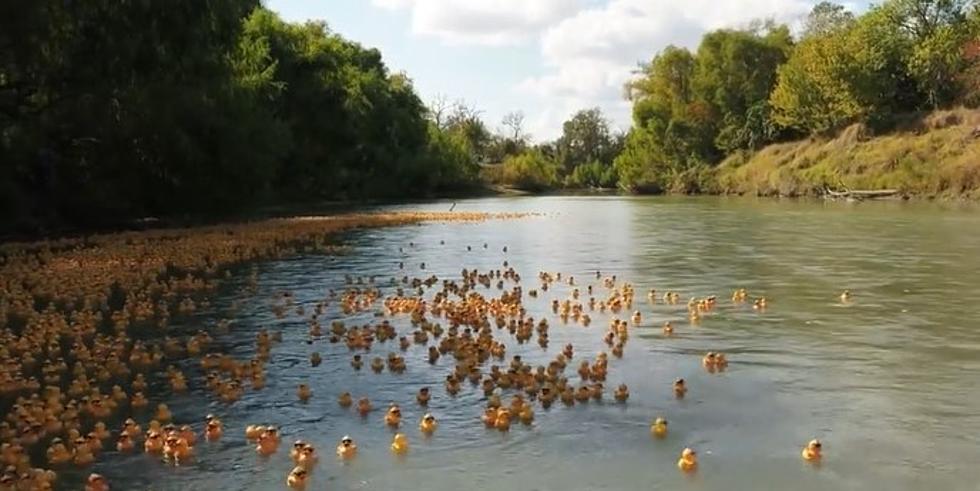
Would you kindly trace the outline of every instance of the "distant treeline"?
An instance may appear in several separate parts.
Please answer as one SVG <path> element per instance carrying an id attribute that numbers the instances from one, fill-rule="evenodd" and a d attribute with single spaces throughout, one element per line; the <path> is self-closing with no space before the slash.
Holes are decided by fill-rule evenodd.
<path id="1" fill-rule="evenodd" d="M 887 0 L 859 16 L 827 1 L 815 7 L 797 36 L 786 26 L 764 21 L 743 29 L 724 29 L 707 33 L 695 51 L 671 46 L 658 53 L 625 88 L 633 107 L 633 127 L 627 134 L 614 133 L 598 108 L 580 111 L 564 124 L 558 140 L 532 145 L 524 130 L 522 112 L 507 114 L 498 130 L 490 130 L 477 109 L 442 99 L 423 104 L 406 75 L 389 72 L 379 53 L 332 33 L 324 23 L 288 24 L 253 0 L 87 2 L 58 0 L 9 0 L 0 6 L 0 231 L 42 229 L 52 226 L 92 226 L 147 216 L 236 212 L 268 204 L 388 198 L 401 199 L 470 191 L 486 180 L 531 190 L 559 187 L 617 187 L 631 191 L 694 192 L 706 190 L 716 165 L 730 155 L 757 150 L 771 143 L 831 133 L 860 122 L 872 131 L 885 131 L 910 113 L 954 106 L 980 106 L 980 7 L 972 0 Z"/>

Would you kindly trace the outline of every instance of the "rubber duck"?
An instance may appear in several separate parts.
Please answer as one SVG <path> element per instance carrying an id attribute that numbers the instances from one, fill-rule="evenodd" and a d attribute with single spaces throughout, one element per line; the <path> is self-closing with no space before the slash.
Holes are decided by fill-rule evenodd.
<path id="1" fill-rule="evenodd" d="M 399 427 L 401 420 L 401 411 L 399 406 L 393 403 L 389 408 L 384 417 L 385 424 L 392 427 Z"/>
<path id="2" fill-rule="evenodd" d="M 651 426 L 651 432 L 654 436 L 659 438 L 663 438 L 667 435 L 668 425 L 667 421 L 661 417 L 657 417 Z"/>
<path id="3" fill-rule="evenodd" d="M 686 395 L 687 389 L 686 384 L 683 378 L 678 378 L 673 384 L 673 389 L 674 393 L 677 398 L 682 398 Z"/>
<path id="4" fill-rule="evenodd" d="M 533 422 L 534 418 L 534 413 L 533 408 L 529 405 L 524 405 L 521 409 L 517 414 L 519 419 L 522 423 L 522 424 L 529 425 Z"/>
<path id="5" fill-rule="evenodd" d="M 110 488 L 105 478 L 99 474 L 93 473 L 88 476 L 84 489 L 86 491 L 109 491 Z"/>
<path id="6" fill-rule="evenodd" d="M 134 449 L 134 443 L 132 438 L 129 434 L 121 432 L 116 445 L 117 451 L 123 453 L 131 451 Z"/>
<path id="7" fill-rule="evenodd" d="M 46 452 L 47 460 L 49 464 L 54 465 L 62 464 L 71 461 L 72 455 L 59 437 L 52 440 L 50 445 Z"/>
<path id="8" fill-rule="evenodd" d="M 713 352 L 708 352 L 702 359 L 702 364 L 705 368 L 712 369 L 716 367 L 717 360 L 716 359 L 716 354 Z"/>
<path id="9" fill-rule="evenodd" d="M 297 395 L 300 401 L 304 402 L 308 401 L 312 394 L 310 389 L 307 384 L 299 384 L 297 391 Z"/>
<path id="10" fill-rule="evenodd" d="M 300 451 L 296 460 L 297 464 L 307 469 L 312 468 L 318 460 L 318 456 L 313 446 L 307 443 Z"/>
<path id="11" fill-rule="evenodd" d="M 426 406 L 429 401 L 431 396 L 430 393 L 430 389 L 427 387 L 422 387 L 419 391 L 416 397 L 418 404 L 422 406 Z"/>
<path id="12" fill-rule="evenodd" d="M 173 434 L 166 438 L 163 452 L 164 456 L 175 463 L 179 463 L 188 459 L 189 459 L 192 453 L 192 449 L 187 441 Z"/>
<path id="13" fill-rule="evenodd" d="M 301 451 L 307 444 L 304 440 L 296 440 L 293 444 L 290 450 L 290 457 L 295 463 L 298 459 Z"/>
<path id="14" fill-rule="evenodd" d="M 407 437 L 403 433 L 398 433 L 394 435 L 391 447 L 392 452 L 396 454 L 403 454 L 407 452 L 409 448 L 408 441 Z"/>
<path id="15" fill-rule="evenodd" d="M 634 325 L 638 325 L 641 323 L 642 317 L 640 311 L 635 311 L 632 316 L 631 319 Z"/>
<path id="16" fill-rule="evenodd" d="M 697 468 L 697 454 L 692 448 L 685 448 L 682 452 L 677 464 L 679 469 L 685 472 L 694 472 Z"/>
<path id="17" fill-rule="evenodd" d="M 674 329 L 669 321 L 668 321 L 664 323 L 663 327 L 663 331 L 664 335 L 669 336 L 673 334 L 674 333 Z"/>
<path id="18" fill-rule="evenodd" d="M 160 432 L 155 430 L 150 430 L 147 434 L 146 439 L 144 442 L 144 450 L 148 453 L 157 453 L 162 452 L 164 444 L 164 439 Z"/>
<path id="19" fill-rule="evenodd" d="M 497 408 L 487 408 L 481 417 L 481 421 L 489 428 L 493 428 L 495 426 L 497 413 Z"/>
<path id="20" fill-rule="evenodd" d="M 370 400 L 367 398 L 362 398 L 358 400 L 357 406 L 357 410 L 361 416 L 365 416 L 373 410 Z"/>
<path id="21" fill-rule="evenodd" d="M 127 434 L 134 439 L 139 437 L 142 433 L 142 428 L 131 418 L 124 420 L 122 432 Z"/>
<path id="22" fill-rule="evenodd" d="M 353 356 L 353 357 L 350 363 L 351 367 L 356 370 L 360 370 L 363 365 L 362 357 L 359 353 Z M 383 362 L 382 367 L 383 369 Z M 380 359 L 375 359 L 378 360 Z"/>
<path id="23" fill-rule="evenodd" d="M 317 367 L 322 363 L 322 359 L 320 354 L 319 352 L 315 352 L 311 354 L 310 362 L 312 367 Z"/>
<path id="24" fill-rule="evenodd" d="M 111 435 L 110 431 L 109 431 L 104 423 L 100 421 L 94 425 L 93 432 L 99 440 L 104 440 L 110 437 Z"/>
<path id="25" fill-rule="evenodd" d="M 630 396 L 628 386 L 624 384 L 620 384 L 614 393 L 614 397 L 616 401 L 621 402 L 626 402 Z"/>
<path id="26" fill-rule="evenodd" d="M 419 426 L 421 431 L 426 434 L 431 434 L 437 429 L 438 425 L 433 415 L 427 412 L 423 417 L 421 421 Z"/>
<path id="27" fill-rule="evenodd" d="M 258 439 L 266 429 L 266 427 L 261 425 L 247 425 L 245 431 L 245 435 L 247 439 L 253 441 Z"/>
<path id="28" fill-rule="evenodd" d="M 851 299 L 852 295 L 850 291 L 851 290 L 845 290 L 841 293 L 840 297 L 840 301 L 843 303 L 848 303 Z"/>
<path id="29" fill-rule="evenodd" d="M 385 364 L 384 360 L 380 357 L 375 357 L 371 363 L 371 369 L 376 373 L 380 373 L 383 371 Z"/>
<path id="30" fill-rule="evenodd" d="M 497 412 L 494 423 L 495 428 L 500 431 L 505 431 L 509 430 L 510 426 L 511 419 L 511 414 L 509 410 L 505 408 L 499 408 Z"/>
<path id="31" fill-rule="evenodd" d="M 352 458 L 356 456 L 357 450 L 357 446 L 353 439 L 349 436 L 345 435 L 341 440 L 337 447 L 336 451 L 338 456 L 344 459 L 348 459 Z"/>
<path id="32" fill-rule="evenodd" d="M 216 441 L 221 437 L 223 433 L 223 429 L 222 424 L 219 420 L 215 419 L 211 419 L 205 423 L 205 439 L 208 441 Z"/>
<path id="33" fill-rule="evenodd" d="M 292 469 L 287 477 L 286 484 L 290 489 L 301 490 L 305 489 L 308 475 L 308 471 L 301 466 L 297 466 Z"/>
<path id="34" fill-rule="evenodd" d="M 148 402 L 144 395 L 141 391 L 136 391 L 133 395 L 131 399 L 130 404 L 133 409 L 138 409 L 146 407 L 148 404 Z"/>
<path id="35" fill-rule="evenodd" d="M 157 407 L 154 419 L 162 422 L 166 422 L 171 420 L 172 416 L 171 412 L 166 404 L 161 403 Z"/>
<path id="36" fill-rule="evenodd" d="M 78 466 L 83 466 L 91 464 L 95 461 L 95 457 L 91 448 L 85 438 L 78 437 L 74 441 L 74 448 L 73 463 Z"/>
<path id="37" fill-rule="evenodd" d="M 804 460 L 813 462 L 820 461 L 822 457 L 822 444 L 818 439 L 813 439 L 803 448 L 801 456 Z"/>
<path id="38" fill-rule="evenodd" d="M 278 439 L 271 435 L 268 430 L 262 434 L 258 439 L 256 447 L 256 452 L 264 456 L 270 455 L 276 452 L 278 448 Z"/>
<path id="39" fill-rule="evenodd" d="M 348 392 L 343 392 L 338 398 L 338 402 L 341 407 L 346 408 L 350 407 L 353 403 L 352 395 Z"/>

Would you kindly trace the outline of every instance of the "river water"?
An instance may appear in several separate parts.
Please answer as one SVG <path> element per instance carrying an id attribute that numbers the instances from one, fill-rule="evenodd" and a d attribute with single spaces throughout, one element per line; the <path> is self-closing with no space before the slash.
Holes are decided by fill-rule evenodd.
<path id="1" fill-rule="evenodd" d="M 144 455 L 106 454 L 95 467 L 117 489 L 284 489 L 290 441 L 299 437 L 315 444 L 322 456 L 307 489 L 356 490 L 721 490 L 980 489 L 980 230 L 980 214 L 971 206 L 922 203 L 837 203 L 709 198 L 538 197 L 458 201 L 457 211 L 540 212 L 542 216 L 478 223 L 438 223 L 351 232 L 341 239 L 352 248 L 344 257 L 302 256 L 258 265 L 258 294 L 240 293 L 245 273 L 231 280 L 209 309 L 181 322 L 188 331 L 213 324 L 234 300 L 244 302 L 229 333 L 215 335 L 216 343 L 240 358 L 254 354 L 256 333 L 262 328 L 283 332 L 283 342 L 274 346 L 268 368 L 268 386 L 228 406 L 214 400 L 193 376 L 191 391 L 170 403 L 177 422 L 199 424 L 208 411 L 223 419 L 227 433 L 218 443 L 198 443 L 195 462 L 175 469 Z M 414 344 L 405 355 L 409 368 L 401 375 L 351 370 L 347 347 L 322 340 L 307 345 L 307 318 L 296 314 L 277 320 L 270 308 L 275 293 L 287 290 L 309 310 L 331 290 L 344 290 L 344 275 L 376 276 L 379 286 L 402 274 L 458 279 L 461 268 L 499 269 L 505 260 L 521 274 L 525 292 L 537 287 L 539 270 L 575 275 L 583 292 L 598 271 L 635 285 L 642 324 L 634 328 L 622 359 L 611 358 L 607 387 L 627 383 L 633 395 L 625 405 L 614 403 L 609 392 L 604 402 L 537 410 L 533 426 L 515 425 L 507 434 L 485 429 L 479 419 L 485 400 L 481 391 L 467 384 L 455 399 L 441 385 L 453 362 L 445 356 L 434 368 L 426 362 L 425 348 Z M 567 342 L 575 345 L 575 362 L 609 349 L 600 341 L 612 314 L 593 313 L 592 327 L 564 326 L 550 310 L 551 299 L 567 299 L 571 287 L 562 285 L 524 303 L 530 315 L 551 321 L 550 349 L 508 341 L 508 357 L 519 353 L 532 365 L 547 363 Z M 336 396 L 343 391 L 370 398 L 379 409 L 394 401 L 401 404 L 412 449 L 405 458 L 394 458 L 388 449 L 392 432 L 383 425 L 381 409 L 364 419 L 338 406 Z M 719 295 L 719 307 L 696 327 L 687 322 L 685 305 L 648 304 L 648 289 L 679 291 L 683 297 Z M 276 423 L 285 436 L 278 455 L 260 459 L 243 436 L 245 424 Z M 413 396 L 423 384 L 434 387 L 429 409 L 440 421 L 439 431 L 427 440 L 415 428 L 422 411 Z M 729 297 L 736 287 L 770 299 L 765 313 L 730 303 Z M 358 440 L 361 455 L 351 463 L 335 461 L 332 450 L 345 433 Z M 725 373 L 708 374 L 699 363 L 707 350 L 726 351 L 731 364 Z M 818 468 L 801 461 L 800 448 L 814 436 L 824 441 L 825 458 Z M 675 468 L 679 454 L 686 445 L 698 450 L 701 468 L 691 476 Z M 376 321 L 370 313 L 344 317 L 333 303 L 322 324 L 341 318 L 351 325 Z M 670 421 L 668 438 L 656 440 L 650 437 L 649 422 L 660 414 Z M 690 389 L 683 401 L 673 398 L 671 381 L 684 377 Z M 294 395 L 299 382 L 312 386 L 313 399 L 301 404 Z M 440 202 L 396 208 L 446 210 L 450 204 Z M 367 358 L 398 350 L 396 342 L 375 347 Z M 314 350 L 324 354 L 324 364 L 313 369 L 307 360 Z M 659 326 L 670 320 L 677 334 L 665 339 Z M 411 332 L 406 317 L 393 321 L 402 333 Z M 839 302 L 842 289 L 853 291 L 853 303 Z M 577 384 L 574 361 L 565 373 Z"/>

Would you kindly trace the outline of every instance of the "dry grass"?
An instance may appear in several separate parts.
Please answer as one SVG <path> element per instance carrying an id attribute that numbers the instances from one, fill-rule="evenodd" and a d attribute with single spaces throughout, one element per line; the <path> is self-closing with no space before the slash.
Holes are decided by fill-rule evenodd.
<path id="1" fill-rule="evenodd" d="M 953 197 L 980 198 L 980 140 L 975 133 L 980 123 L 980 111 L 959 108 L 923 115 L 900 122 L 899 129 L 885 135 L 873 137 L 865 126 L 855 125 L 844 130 L 833 138 L 817 138 L 769 146 L 750 156 L 732 156 L 719 167 L 718 180 L 721 190 L 728 193 L 789 196 L 818 194 L 823 188 L 882 189 L 896 189 L 905 194 L 930 197 Z"/>

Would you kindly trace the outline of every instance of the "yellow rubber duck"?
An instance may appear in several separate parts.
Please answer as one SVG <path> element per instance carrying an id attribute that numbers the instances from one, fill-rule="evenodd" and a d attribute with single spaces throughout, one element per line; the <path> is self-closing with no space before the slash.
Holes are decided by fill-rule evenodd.
<path id="1" fill-rule="evenodd" d="M 77 438 L 74 443 L 74 450 L 73 463 L 78 466 L 83 466 L 92 464 L 95 460 L 95 457 L 91 448 L 87 444 L 86 440 L 83 438 Z"/>
<path id="2" fill-rule="evenodd" d="M 533 422 L 534 418 L 534 413 L 533 409 L 531 405 L 526 405 L 517 413 L 518 417 L 523 424 L 529 425 Z"/>
<path id="3" fill-rule="evenodd" d="M 258 439 L 265 431 L 267 427 L 260 425 L 247 425 L 245 431 L 245 435 L 247 439 L 253 441 Z"/>
<path id="4" fill-rule="evenodd" d="M 419 405 L 426 406 L 430 400 L 431 396 L 429 387 L 422 387 L 419 391 L 416 398 Z"/>
<path id="5" fill-rule="evenodd" d="M 663 417 L 657 417 L 651 426 L 651 432 L 655 437 L 659 438 L 663 438 L 667 435 L 668 427 L 668 423 Z"/>
<path id="6" fill-rule="evenodd" d="M 386 425 L 393 427 L 398 427 L 401 422 L 401 416 L 402 416 L 400 408 L 398 405 L 393 404 L 386 413 L 384 419 Z"/>
<path id="7" fill-rule="evenodd" d="M 408 441 L 407 437 L 403 433 L 398 433 L 394 435 L 391 447 L 392 452 L 396 454 L 403 454 L 407 452 L 409 448 Z"/>
<path id="8" fill-rule="evenodd" d="M 633 314 L 631 319 L 634 325 L 638 325 L 641 323 L 642 317 L 640 311 L 635 311 Z"/>
<path id="9" fill-rule="evenodd" d="M 297 391 L 297 395 L 300 401 L 305 402 L 309 400 L 312 394 L 311 390 L 307 384 L 299 384 Z"/>
<path id="10" fill-rule="evenodd" d="M 348 392 L 343 392 L 338 398 L 338 403 L 341 407 L 348 408 L 353 404 L 353 400 L 351 394 Z"/>
<path id="11" fill-rule="evenodd" d="M 256 448 L 256 452 L 265 456 L 270 455 L 276 452 L 278 448 L 278 440 L 270 435 L 268 431 L 259 436 Z"/>
<path id="12" fill-rule="evenodd" d="M 146 439 L 144 442 L 144 450 L 148 453 L 157 453 L 162 452 L 164 444 L 164 439 L 160 432 L 151 429 L 147 434 Z"/>
<path id="13" fill-rule="evenodd" d="M 678 378 L 673 384 L 673 389 L 674 393 L 677 398 L 682 398 L 686 395 L 687 389 L 686 384 L 683 378 Z"/>
<path id="14" fill-rule="evenodd" d="M 500 431 L 505 431 L 509 430 L 510 426 L 511 419 L 511 415 L 509 410 L 505 408 L 499 408 L 497 412 L 494 423 L 495 428 Z"/>
<path id="15" fill-rule="evenodd" d="M 134 439 L 139 437 L 142 433 L 141 427 L 133 419 L 129 418 L 125 420 L 123 426 L 122 433 L 126 433 L 130 437 Z"/>
<path id="16" fill-rule="evenodd" d="M 357 410 L 361 416 L 365 416 L 372 411 L 373 407 L 369 399 L 367 398 L 362 398 L 358 400 L 357 406 Z"/>
<path id="17" fill-rule="evenodd" d="M 692 472 L 696 470 L 698 465 L 696 452 L 690 448 L 685 448 L 682 452 L 677 464 L 679 469 L 685 472 Z"/>
<path id="18" fill-rule="evenodd" d="M 290 489 L 301 490 L 305 489 L 308 475 L 308 471 L 301 466 L 297 466 L 292 469 L 287 477 L 286 484 Z"/>
<path id="19" fill-rule="evenodd" d="M 72 460 L 72 455 L 60 438 L 54 438 L 46 452 L 46 456 L 49 464 L 56 465 L 66 463 Z"/>
<path id="20" fill-rule="evenodd" d="M 322 358 L 319 352 L 314 352 L 311 356 L 310 362 L 312 367 L 316 367 L 320 365 L 322 362 Z"/>
<path id="21" fill-rule="evenodd" d="M 162 422 L 166 422 L 171 420 L 172 416 L 171 412 L 166 404 L 161 403 L 157 407 L 154 419 Z"/>
<path id="22" fill-rule="evenodd" d="M 216 419 L 213 419 L 206 422 L 205 427 L 205 439 L 208 441 L 216 441 L 221 437 L 223 433 L 223 429 L 222 425 L 220 421 Z"/>
<path id="23" fill-rule="evenodd" d="M 481 421 L 489 428 L 495 427 L 496 420 L 497 414 L 497 408 L 488 407 L 484 412 L 481 417 Z"/>
<path id="24" fill-rule="evenodd" d="M 437 421 L 432 414 L 426 413 L 423 417 L 420 423 L 420 429 L 423 433 L 427 434 L 431 434 L 437 429 L 438 425 Z"/>
<path id="25" fill-rule="evenodd" d="M 674 329 L 669 321 L 668 321 L 664 323 L 663 327 L 663 331 L 664 335 L 669 336 L 673 334 L 674 333 Z"/>
<path id="26" fill-rule="evenodd" d="M 355 457 L 357 453 L 357 446 L 353 439 L 349 436 L 345 435 L 341 440 L 337 447 L 336 452 L 339 457 L 345 459 L 349 459 Z"/>
<path id="27" fill-rule="evenodd" d="M 132 438 L 129 434 L 125 433 L 121 433 L 117 441 L 116 447 L 118 452 L 123 453 L 131 451 L 134 449 L 134 443 Z"/>
<path id="28" fill-rule="evenodd" d="M 109 491 L 110 489 L 108 484 L 105 478 L 99 474 L 93 473 L 88 476 L 84 489 L 86 491 Z"/>
<path id="29" fill-rule="evenodd" d="M 318 460 L 318 456 L 313 446 L 306 443 L 300 451 L 296 459 L 297 464 L 307 469 L 312 468 Z"/>
<path id="30" fill-rule="evenodd" d="M 819 440 L 815 439 L 809 442 L 803 449 L 801 454 L 803 459 L 807 461 L 816 462 L 821 460 L 822 456 L 822 444 Z"/>
<path id="31" fill-rule="evenodd" d="M 295 463 L 298 459 L 301 451 L 307 444 L 304 440 L 295 440 L 290 450 L 290 457 Z"/>
<path id="32" fill-rule="evenodd" d="M 852 295 L 850 291 L 851 290 L 845 290 L 841 293 L 840 297 L 840 301 L 843 303 L 848 303 L 851 299 Z"/>
<path id="33" fill-rule="evenodd" d="M 624 384 L 620 384 L 614 393 L 614 397 L 616 401 L 621 402 L 626 402 L 630 396 L 628 386 Z"/>

